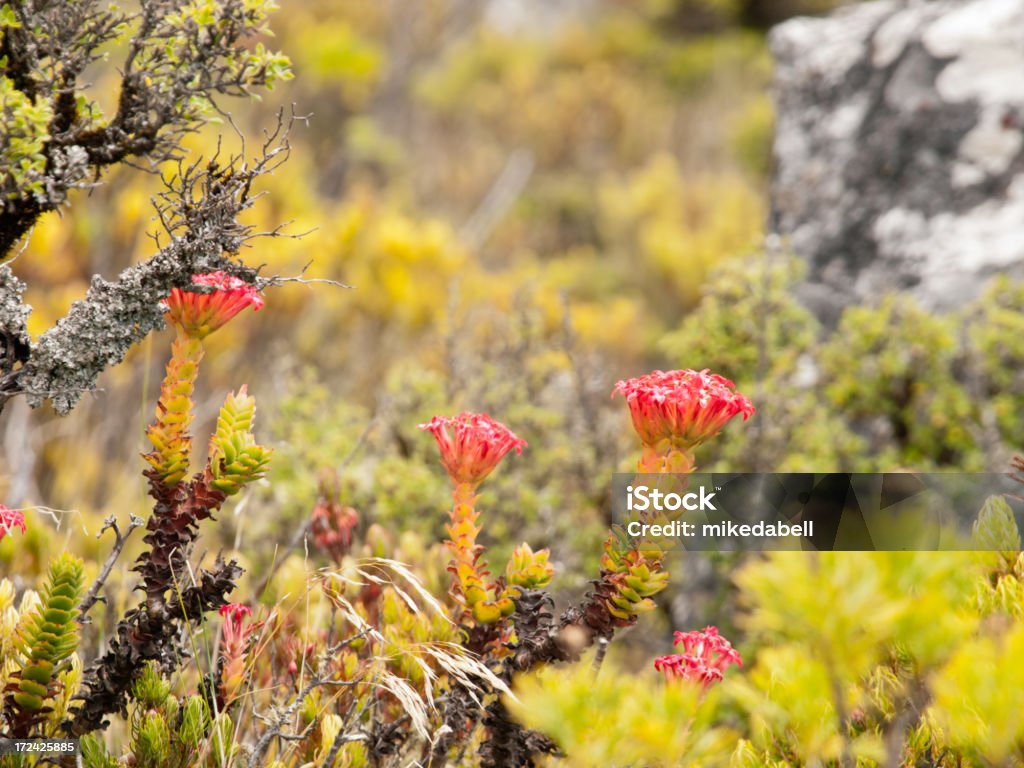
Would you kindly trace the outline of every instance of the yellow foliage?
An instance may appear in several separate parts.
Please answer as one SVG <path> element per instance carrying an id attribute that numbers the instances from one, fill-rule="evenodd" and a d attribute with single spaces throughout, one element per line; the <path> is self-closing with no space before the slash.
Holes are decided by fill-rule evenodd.
<path id="1" fill-rule="evenodd" d="M 876 738 L 864 737 L 849 746 L 841 733 L 839 711 L 845 715 L 862 703 L 863 692 L 856 686 L 836 681 L 822 657 L 807 647 L 795 643 L 766 648 L 759 653 L 756 666 L 743 676 L 733 676 L 724 684 L 726 695 L 732 696 L 751 713 L 751 729 L 755 744 L 764 749 L 772 748 L 780 740 L 808 763 L 825 760 L 838 760 L 847 749 L 859 757 L 881 759 L 881 745 Z"/>
<path id="2" fill-rule="evenodd" d="M 990 765 L 1009 765 L 1011 757 L 1021 758 L 1020 746 L 1024 737 L 1024 720 L 1020 715 L 1024 710 L 1024 666 L 1020 663 L 1024 655 L 1024 623 L 1017 621 L 1004 633 L 990 626 L 985 634 L 960 647 L 944 668 L 938 672 L 932 682 L 935 702 L 929 711 L 951 743 L 979 756 Z"/>
<path id="3" fill-rule="evenodd" d="M 683 181 L 676 159 L 664 154 L 654 157 L 642 168 L 623 181 L 618 179 L 607 179 L 599 189 L 601 221 L 611 239 L 635 254 L 640 266 L 650 270 L 653 279 L 664 283 L 678 302 L 691 306 L 700 298 L 702 285 L 710 269 L 726 258 L 745 253 L 753 248 L 762 229 L 762 205 L 750 187 L 737 177 L 707 177 Z"/>
<path id="4" fill-rule="evenodd" d="M 744 621 L 760 640 L 799 641 L 810 656 L 827 661 L 837 679 L 849 684 L 862 678 L 895 644 L 927 663 L 941 659 L 969 635 L 977 621 L 965 605 L 979 573 L 973 557 L 967 553 L 947 552 L 896 553 L 892 552 L 775 552 L 742 568 L 736 578 L 751 608 Z"/>
<path id="5" fill-rule="evenodd" d="M 596 678 L 591 665 L 585 660 L 570 669 L 543 668 L 538 672 L 517 677 L 514 687 L 515 698 L 505 697 L 506 706 L 521 722 L 550 736 L 566 753 L 566 764 L 579 767 L 636 765 L 665 766 L 687 765 L 704 766 L 726 765 L 736 738 L 735 732 L 719 724 L 718 695 L 715 689 L 705 692 L 700 685 L 681 682 L 665 685 L 650 668 L 648 681 L 639 681 L 608 660 Z"/>
<path id="6" fill-rule="evenodd" d="M 448 225 L 438 220 L 417 221 L 396 211 L 358 203 L 354 207 L 342 213 L 335 257 L 341 262 L 345 278 L 357 288 L 352 295 L 353 305 L 381 319 L 392 319 L 409 328 L 420 328 L 435 318 L 446 304 L 450 280 L 463 272 L 469 258 Z"/>

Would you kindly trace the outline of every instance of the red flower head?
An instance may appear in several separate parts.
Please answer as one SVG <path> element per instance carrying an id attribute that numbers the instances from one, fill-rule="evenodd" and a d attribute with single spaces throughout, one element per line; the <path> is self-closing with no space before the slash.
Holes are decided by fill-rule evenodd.
<path id="1" fill-rule="evenodd" d="M 181 333 L 192 338 L 202 339 L 225 324 L 246 307 L 252 306 L 256 312 L 264 305 L 264 301 L 255 287 L 234 276 L 219 271 L 212 273 L 192 276 L 193 285 L 214 288 L 212 292 L 202 293 L 173 288 L 167 301 L 168 309 L 166 317 Z"/>
<path id="2" fill-rule="evenodd" d="M 342 505 L 333 494 L 325 494 L 323 488 L 312 513 L 310 527 L 316 547 L 326 553 L 338 564 L 350 550 L 353 540 L 353 533 L 359 522 L 359 516 L 354 508 Z"/>
<path id="3" fill-rule="evenodd" d="M 222 630 L 220 653 L 220 694 L 226 704 L 234 701 L 247 676 L 246 661 L 251 637 L 264 624 L 262 622 L 243 627 L 243 621 L 252 614 L 251 609 L 243 604 L 232 603 L 221 606 L 219 613 L 225 619 Z"/>
<path id="4" fill-rule="evenodd" d="M 11 532 L 16 528 L 20 528 L 23 535 L 26 531 L 26 526 L 23 513 L 0 504 L 0 540 L 4 539 L 7 533 Z"/>
<path id="5" fill-rule="evenodd" d="M 220 606 L 219 613 L 225 620 L 225 633 L 232 631 L 236 633 L 240 632 L 244 618 L 251 616 L 252 612 L 250 608 L 243 604 L 231 603 Z"/>
<path id="6" fill-rule="evenodd" d="M 741 413 L 745 420 L 756 411 L 748 398 L 735 391 L 733 382 L 705 369 L 699 372 L 685 369 L 666 372 L 656 370 L 647 375 L 617 383 L 613 393 L 621 393 L 627 400 L 634 427 L 644 443 L 653 446 L 666 439 L 682 450 L 690 450 L 716 434 L 730 419 Z"/>
<path id="7" fill-rule="evenodd" d="M 494 420 L 487 414 L 463 413 L 455 417 L 434 417 L 430 422 L 418 426 L 432 433 L 441 451 L 441 461 L 453 482 L 457 484 L 467 483 L 475 486 L 485 479 L 504 456 L 514 448 L 519 455 L 527 443 L 518 437 L 503 424 Z"/>
<path id="8" fill-rule="evenodd" d="M 708 686 L 722 680 L 724 671 L 731 663 L 742 667 L 742 660 L 739 653 L 733 648 L 728 640 L 719 635 L 716 627 L 708 626 L 702 631 L 684 632 L 675 632 L 674 645 L 683 645 L 684 653 L 660 657 L 654 661 L 655 669 L 664 673 L 667 680 L 681 679 L 699 681 Z"/>

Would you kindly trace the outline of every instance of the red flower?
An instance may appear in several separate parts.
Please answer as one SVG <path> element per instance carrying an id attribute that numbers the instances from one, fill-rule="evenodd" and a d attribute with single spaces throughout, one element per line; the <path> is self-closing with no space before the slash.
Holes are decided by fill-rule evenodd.
<path id="1" fill-rule="evenodd" d="M 243 604 L 231 603 L 220 606 L 219 613 L 225 620 L 225 634 L 229 631 L 240 632 L 243 620 L 246 617 L 251 616 L 252 612 L 250 608 Z"/>
<path id="2" fill-rule="evenodd" d="M 748 398 L 735 391 L 733 382 L 705 369 L 699 372 L 685 369 L 666 372 L 656 370 L 647 375 L 617 383 L 613 393 L 621 393 L 627 400 L 634 426 L 644 443 L 653 445 L 667 439 L 683 450 L 690 450 L 716 434 L 730 419 L 741 413 L 745 420 L 756 411 Z"/>
<path id="3" fill-rule="evenodd" d="M 0 541 L 4 538 L 6 534 L 13 531 L 16 527 L 21 529 L 23 534 L 27 531 L 23 513 L 20 511 L 11 509 L 1 504 L 0 505 Z"/>
<path id="4" fill-rule="evenodd" d="M 680 679 L 699 681 L 708 686 L 722 680 L 725 669 L 732 663 L 742 667 L 742 660 L 739 653 L 733 648 L 728 640 L 719 635 L 716 627 L 708 626 L 704 630 L 685 633 L 675 632 L 674 645 L 683 645 L 684 653 L 660 657 L 654 661 L 655 669 L 664 673 L 667 680 Z"/>
<path id="5" fill-rule="evenodd" d="M 519 455 L 527 443 L 518 437 L 503 424 L 494 420 L 487 414 L 463 413 L 455 417 L 434 417 L 430 422 L 418 426 L 432 433 L 441 451 L 441 461 L 453 482 L 457 484 L 467 483 L 473 485 L 479 484 L 508 452 L 514 448 Z"/>
<path id="6" fill-rule="evenodd" d="M 264 305 L 264 301 L 255 287 L 234 276 L 219 271 L 212 273 L 192 276 L 193 285 L 213 288 L 213 292 L 201 293 L 173 288 L 167 301 L 168 307 L 166 318 L 188 337 L 201 339 L 221 327 L 249 305 L 257 311 Z"/>
<path id="7" fill-rule="evenodd" d="M 353 533 L 359 522 L 359 516 L 355 509 L 349 506 L 344 506 L 338 501 L 336 489 L 329 488 L 326 483 L 322 483 L 319 495 L 311 517 L 310 528 L 316 547 L 326 553 L 339 565 L 350 549 L 353 541 Z"/>
<path id="8" fill-rule="evenodd" d="M 235 700 L 247 676 L 246 659 L 251 636 L 262 626 L 262 622 L 242 628 L 244 619 L 252 615 L 251 609 L 244 604 L 231 603 L 220 607 L 219 613 L 225 619 L 222 630 L 220 653 L 220 700 L 223 705 L 227 705 Z"/>

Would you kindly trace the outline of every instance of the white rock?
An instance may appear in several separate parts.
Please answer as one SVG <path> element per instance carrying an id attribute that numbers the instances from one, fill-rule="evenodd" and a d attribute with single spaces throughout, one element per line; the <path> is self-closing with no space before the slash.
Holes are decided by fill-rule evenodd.
<path id="1" fill-rule="evenodd" d="M 771 44 L 777 60 L 775 88 L 777 118 L 772 206 L 776 230 L 810 266 L 804 297 L 825 321 L 834 320 L 845 303 L 868 300 L 885 291 L 907 289 L 932 308 L 953 308 L 977 293 L 994 273 L 1004 271 L 1024 276 L 1024 0 L 881 0 L 849 7 L 827 18 L 791 20 L 772 31 Z"/>

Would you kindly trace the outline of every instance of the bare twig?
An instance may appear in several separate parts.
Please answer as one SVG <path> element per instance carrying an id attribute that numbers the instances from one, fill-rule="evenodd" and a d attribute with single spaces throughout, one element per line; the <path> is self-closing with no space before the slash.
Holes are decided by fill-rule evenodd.
<path id="1" fill-rule="evenodd" d="M 143 526 L 145 521 L 136 515 L 131 515 L 127 529 L 122 533 L 119 528 L 115 517 L 112 515 L 106 518 L 97 538 L 101 537 L 106 530 L 113 530 L 115 537 L 114 544 L 98 575 L 80 603 L 78 621 L 83 624 L 88 622 L 86 615 L 95 603 L 100 600 L 99 593 L 123 550 L 128 538 L 135 529 Z"/>
<path id="2" fill-rule="evenodd" d="M 34 224 L 28 230 L 22 237 L 20 247 L 11 255 L 0 262 L 0 266 L 8 266 L 14 263 L 19 257 L 25 253 L 31 241 L 32 235 L 34 231 Z"/>
<path id="3" fill-rule="evenodd" d="M 562 350 L 569 364 L 572 375 L 576 407 L 572 413 L 573 418 L 579 422 L 582 427 L 587 444 L 594 448 L 594 459 L 588 462 L 585 451 L 577 451 L 576 469 L 581 480 L 585 481 L 593 475 L 593 462 L 604 463 L 607 458 L 605 451 L 608 441 L 601 439 L 599 410 L 591 389 L 586 382 L 590 371 L 585 370 L 583 361 L 577 351 L 577 340 L 575 330 L 573 326 L 570 302 L 567 293 L 563 291 L 558 294 L 562 317 Z"/>
<path id="4" fill-rule="evenodd" d="M 267 278 L 257 278 L 257 285 L 262 289 L 288 283 L 313 284 L 325 284 L 343 288 L 352 288 L 352 286 L 335 280 L 324 278 L 305 278 L 304 275 L 313 262 L 309 261 L 303 267 L 298 276 L 283 277 L 281 276 L 274 276 Z M 289 237 L 301 237 L 315 230 L 310 230 L 304 233 L 293 235 L 289 235 Z"/>
<path id="5" fill-rule="evenodd" d="M 1016 455 L 1011 461 L 1011 469 L 1010 478 L 1019 483 L 1024 484 L 1024 456 Z"/>
<path id="6" fill-rule="evenodd" d="M 370 735 L 360 730 L 353 733 L 347 733 L 343 729 L 338 732 L 333 742 L 330 749 L 322 764 L 326 768 L 331 768 L 334 764 L 341 747 L 348 743 L 356 741 L 368 741 Z"/>
<path id="7" fill-rule="evenodd" d="M 319 674 L 312 677 L 308 683 L 302 688 L 290 704 L 277 712 L 272 724 L 262 735 L 254 747 L 247 764 L 249 768 L 258 768 L 261 764 L 261 758 L 275 738 L 288 738 L 284 731 L 287 722 L 293 717 L 307 697 L 314 690 L 321 687 L 335 687 L 352 686 L 362 684 L 362 680 L 332 680 Z M 341 649 L 365 636 L 365 630 L 343 640 L 325 650 L 323 655 L 324 659 L 329 659 L 338 653 Z M 325 664 L 321 668 L 329 666 Z"/>

